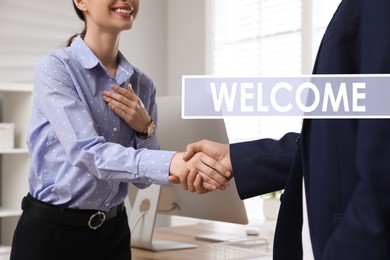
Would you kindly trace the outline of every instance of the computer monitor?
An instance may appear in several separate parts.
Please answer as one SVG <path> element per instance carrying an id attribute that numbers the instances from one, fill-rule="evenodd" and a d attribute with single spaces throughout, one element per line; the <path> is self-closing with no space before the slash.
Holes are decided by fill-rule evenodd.
<path id="1" fill-rule="evenodd" d="M 159 241 L 153 240 L 153 232 L 157 213 L 163 214 L 183 216 L 195 218 L 242 224 L 247 224 L 248 220 L 244 203 L 239 197 L 233 178 L 230 185 L 227 190 L 223 191 L 219 190 L 200 195 L 183 190 L 180 185 L 164 186 L 152 185 L 145 189 L 138 189 L 133 185 L 129 185 L 129 200 L 127 205 L 129 218 L 129 224 L 132 231 L 132 246 L 155 251 L 189 248 L 193 248 L 197 245 L 189 244 L 184 244 L 179 241 Z M 203 139 L 207 139 L 223 143 L 228 143 L 228 139 L 223 119 L 181 119 L 181 96 L 165 96 L 163 97 L 157 97 L 158 117 L 157 135 L 161 149 L 165 150 L 184 151 L 187 144 L 198 141 Z"/>

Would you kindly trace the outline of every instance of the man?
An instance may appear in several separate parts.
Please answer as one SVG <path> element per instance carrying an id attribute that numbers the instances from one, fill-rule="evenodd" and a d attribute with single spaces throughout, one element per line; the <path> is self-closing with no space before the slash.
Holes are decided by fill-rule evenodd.
<path id="1" fill-rule="evenodd" d="M 274 259 L 285 259 L 292 260 L 310 256 L 311 251 L 315 259 L 345 260 L 350 259 L 390 259 L 390 192 L 386 192 L 390 186 L 390 120 L 325 120 L 304 120 L 301 134 L 289 133 L 278 141 L 267 139 L 235 144 L 229 146 L 215 143 L 205 140 L 188 146 L 186 158 L 190 158 L 194 152 L 201 151 L 207 153 L 232 168 L 238 191 L 242 199 L 284 188 L 285 192 L 281 200 L 281 205 L 275 234 Z M 343 0 L 328 27 L 321 44 L 313 72 L 317 74 L 353 74 L 390 73 L 390 0 Z M 193 191 L 203 192 L 200 186 L 191 184 L 192 175 L 181 177 L 182 185 Z"/>

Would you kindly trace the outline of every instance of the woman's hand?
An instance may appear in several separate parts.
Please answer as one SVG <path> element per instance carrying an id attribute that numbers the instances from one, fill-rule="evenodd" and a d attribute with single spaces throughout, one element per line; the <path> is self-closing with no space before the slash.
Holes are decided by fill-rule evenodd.
<path id="1" fill-rule="evenodd" d="M 113 84 L 109 86 L 118 93 L 103 90 L 103 99 L 107 102 L 108 106 L 132 128 L 137 132 L 144 132 L 147 126 L 152 120 L 145 108 L 141 100 L 135 93 L 130 84 L 129 83 L 127 89 L 121 87 Z"/>

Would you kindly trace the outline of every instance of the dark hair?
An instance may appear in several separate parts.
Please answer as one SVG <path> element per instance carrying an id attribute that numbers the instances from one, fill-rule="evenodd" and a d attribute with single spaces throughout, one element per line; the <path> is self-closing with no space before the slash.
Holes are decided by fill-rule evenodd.
<path id="1" fill-rule="evenodd" d="M 84 28 L 81 33 L 79 33 L 75 34 L 69 38 L 67 42 L 67 46 L 70 46 L 75 37 L 76 37 L 80 34 L 82 38 L 83 37 L 84 37 L 86 33 L 87 27 L 86 29 L 86 24 L 84 24 Z M 85 17 L 83 11 L 82 11 L 77 7 L 73 1 L 72 1 L 74 9 L 78 17 L 85 23 Z"/>

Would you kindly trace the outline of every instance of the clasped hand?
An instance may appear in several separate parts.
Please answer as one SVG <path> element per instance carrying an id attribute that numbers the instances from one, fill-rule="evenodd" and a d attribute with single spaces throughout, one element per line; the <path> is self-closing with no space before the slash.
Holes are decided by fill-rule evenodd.
<path id="1" fill-rule="evenodd" d="M 188 163 L 192 163 L 192 166 L 187 166 L 181 171 L 179 175 L 169 177 L 171 182 L 176 183 L 180 183 L 183 189 L 201 194 L 218 189 L 225 190 L 228 186 L 233 172 L 230 157 L 229 145 L 219 143 L 207 140 L 204 140 L 187 145 L 186 152 L 176 156 L 182 156 L 181 159 Z"/>

